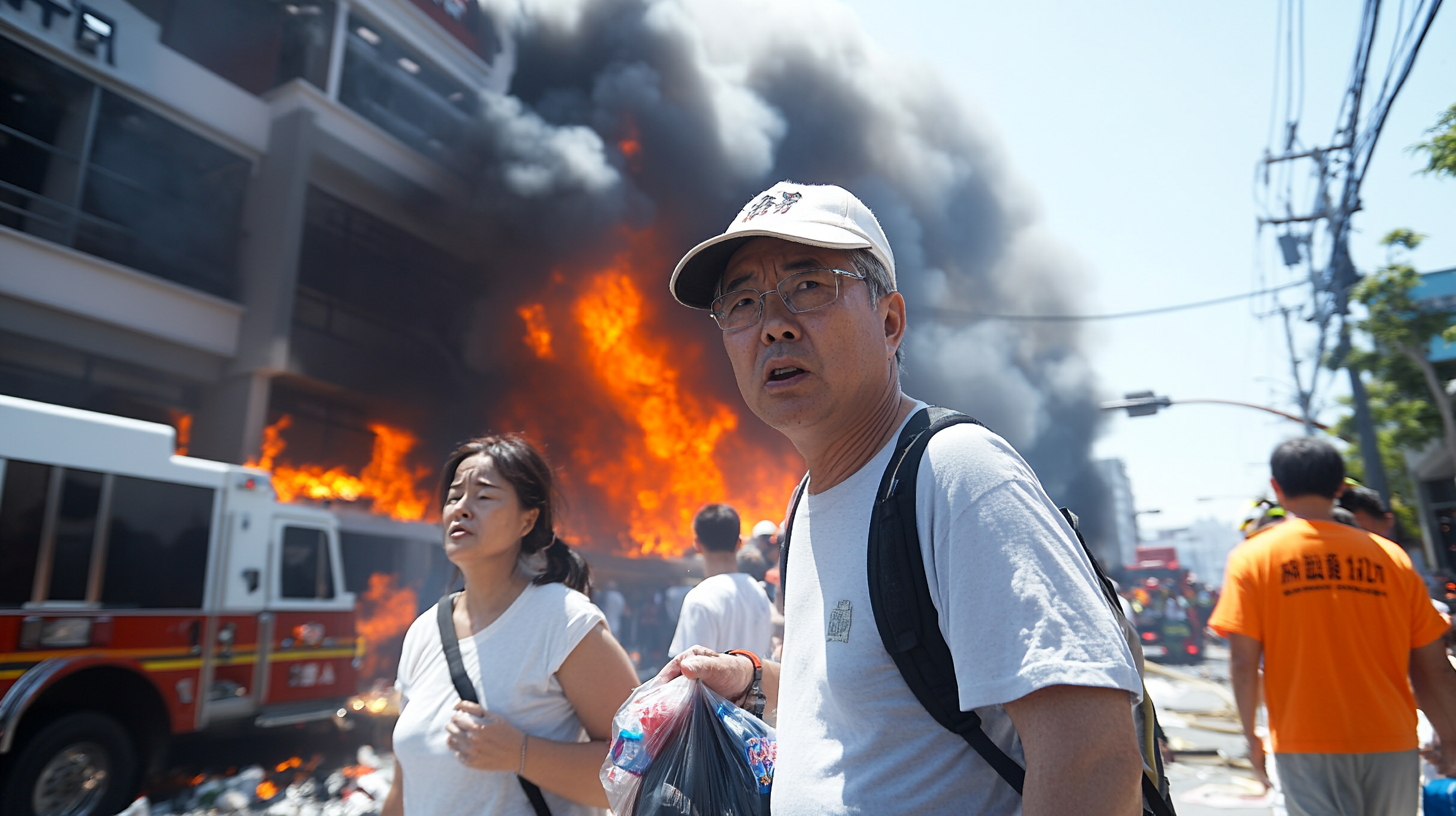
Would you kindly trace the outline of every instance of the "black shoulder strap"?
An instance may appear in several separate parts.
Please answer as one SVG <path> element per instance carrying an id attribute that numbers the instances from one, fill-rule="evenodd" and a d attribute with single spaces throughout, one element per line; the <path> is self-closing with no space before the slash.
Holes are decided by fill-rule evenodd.
<path id="1" fill-rule="evenodd" d="M 777 596 L 783 599 L 786 586 L 789 546 L 796 511 L 808 482 L 809 476 L 807 472 L 792 494 L 787 516 L 783 526 L 783 531 L 780 542 L 779 565 L 779 582 Z"/>
<path id="2" fill-rule="evenodd" d="M 919 465 L 932 436 L 957 424 L 983 424 L 971 417 L 941 407 L 928 407 L 913 416 L 902 433 L 881 481 L 871 522 L 867 561 L 867 574 L 872 610 L 883 643 L 915 697 L 937 722 L 965 740 L 1018 794 L 1024 792 L 1025 770 L 987 736 L 975 711 L 961 711 L 953 657 L 940 629 L 920 547 L 916 514 Z M 1156 783 L 1145 773 L 1141 775 L 1146 808 L 1155 816 L 1172 816 L 1172 811 Z M 1115 591 L 1088 551 L 1108 603 L 1117 604 Z M 1067 521 L 1077 530 L 1075 515 L 1063 509 Z M 1079 531 L 1077 537 L 1085 552 L 1088 548 Z"/>
<path id="3" fill-rule="evenodd" d="M 1019 794 L 1023 790 L 1025 770 L 987 736 L 975 711 L 961 711 L 951 652 L 941 633 L 920 551 L 916 517 L 916 485 L 920 461 L 932 436 L 945 428 L 964 423 L 981 424 L 969 416 L 940 408 L 927 408 L 913 416 L 901 434 L 880 485 L 871 524 L 867 561 L 868 583 L 872 608 L 882 642 L 914 695 L 937 722 L 963 738 Z"/>
<path id="4" fill-rule="evenodd" d="M 479 703 L 478 695 L 465 670 L 453 621 L 454 599 L 448 591 L 440 600 L 437 606 L 437 621 L 443 649 L 453 684 L 462 700 Z M 550 816 L 550 810 L 539 787 L 523 777 L 518 776 L 518 781 L 537 816 Z"/>

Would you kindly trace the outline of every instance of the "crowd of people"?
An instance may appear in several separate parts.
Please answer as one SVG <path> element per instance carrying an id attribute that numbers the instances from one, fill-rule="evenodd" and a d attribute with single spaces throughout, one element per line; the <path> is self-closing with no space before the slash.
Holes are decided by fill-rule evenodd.
<path id="1" fill-rule="evenodd" d="M 783 182 L 751 199 L 723 233 L 693 248 L 672 272 L 672 296 L 716 321 L 741 394 L 753 412 L 794 444 L 809 465 L 782 524 L 760 521 L 745 536 L 734 508 L 711 503 L 696 513 L 691 531 L 704 579 L 639 601 L 633 626 L 672 634 L 659 679 L 687 676 L 779 726 L 771 808 L 780 814 L 1171 814 L 1157 749 L 1146 750 L 1155 726 L 1144 691 L 1139 640 L 1079 537 L 1074 516 L 1057 508 L 1020 455 L 1003 438 L 968 417 L 932 408 L 900 390 L 906 301 L 896 287 L 894 254 L 872 211 L 845 189 Z M 554 531 L 555 483 L 547 460 L 527 438 L 505 434 L 473 440 L 451 455 L 441 474 L 445 550 L 464 582 L 409 628 L 399 671 L 401 713 L 394 735 L 399 765 L 384 812 L 389 815 L 601 813 L 607 804 L 599 778 L 615 713 L 641 681 L 619 637 L 629 599 L 613 585 L 588 598 L 589 568 Z M 1270 461 L 1278 511 L 1263 512 L 1229 562 L 1228 577 L 1209 624 L 1230 642 L 1234 691 L 1257 775 L 1267 778 L 1257 706 L 1267 704 L 1270 745 L 1292 814 L 1415 814 L 1417 702 L 1440 737 L 1424 754 L 1443 771 L 1456 770 L 1456 691 L 1442 636 L 1447 630 L 1403 551 L 1387 540 L 1391 514 L 1365 491 L 1346 487 L 1340 455 L 1326 443 L 1301 438 L 1281 446 Z M 1153 592 L 1139 603 L 1186 615 L 1211 599 Z M 1337 499 L 1358 527 L 1339 523 Z"/>

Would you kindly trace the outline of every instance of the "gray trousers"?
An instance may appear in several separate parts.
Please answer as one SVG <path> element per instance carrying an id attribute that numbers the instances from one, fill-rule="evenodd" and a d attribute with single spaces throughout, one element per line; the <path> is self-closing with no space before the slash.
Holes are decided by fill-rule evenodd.
<path id="1" fill-rule="evenodd" d="M 1420 791 L 1418 752 L 1410 751 L 1358 754 L 1277 754 L 1275 758 L 1278 778 L 1290 816 L 1412 816 L 1416 815 Z"/>

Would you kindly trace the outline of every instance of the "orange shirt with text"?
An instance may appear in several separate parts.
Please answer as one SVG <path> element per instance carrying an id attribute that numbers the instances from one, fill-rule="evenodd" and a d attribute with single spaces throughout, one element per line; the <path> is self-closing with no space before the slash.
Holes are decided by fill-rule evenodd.
<path id="1" fill-rule="evenodd" d="M 1229 555 L 1222 595 L 1208 624 L 1221 634 L 1242 634 L 1261 641 L 1272 752 L 1281 753 L 1369 753 L 1412 750 L 1417 747 L 1415 703 L 1408 678 L 1410 651 L 1440 637 L 1447 629 L 1404 550 L 1388 540 L 1340 523 L 1291 518 L 1248 539 Z"/>

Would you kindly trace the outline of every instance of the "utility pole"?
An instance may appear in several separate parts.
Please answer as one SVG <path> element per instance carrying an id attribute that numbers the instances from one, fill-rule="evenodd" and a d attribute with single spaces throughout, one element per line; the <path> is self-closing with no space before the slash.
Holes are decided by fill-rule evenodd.
<path id="1" fill-rule="evenodd" d="M 1388 69 L 1365 113 L 1367 119 L 1361 131 L 1365 85 L 1381 11 L 1381 0 L 1364 0 L 1351 77 L 1330 147 L 1297 148 L 1297 113 L 1293 113 L 1286 125 L 1285 145 L 1281 155 L 1265 155 L 1263 161 L 1264 183 L 1269 184 L 1269 167 L 1286 161 L 1312 160 L 1317 167 L 1314 199 L 1309 214 L 1295 215 L 1285 197 L 1282 216 L 1260 218 L 1258 224 L 1283 227 L 1278 239 L 1285 265 L 1292 268 L 1307 260 L 1314 301 L 1310 319 L 1321 329 L 1308 393 L 1300 383 L 1299 362 L 1294 347 L 1288 309 L 1282 309 L 1303 416 L 1309 421 L 1309 405 L 1326 346 L 1330 320 L 1340 320 L 1340 342 L 1329 366 L 1347 369 L 1367 484 L 1389 502 L 1389 488 L 1365 388 L 1358 370 L 1348 364 L 1350 347 L 1349 296 L 1360 276 L 1354 268 L 1348 245 L 1351 216 L 1362 208 L 1358 193 L 1391 105 L 1402 88 L 1442 0 L 1411 6 L 1409 20 L 1404 19 L 1406 6 L 1400 5 Z M 1328 262 L 1318 269 L 1313 258 L 1314 237 L 1318 222 L 1325 222 Z M 1338 203 L 1330 201 L 1333 190 L 1338 189 Z"/>
<path id="2" fill-rule="evenodd" d="M 1292 330 L 1290 323 L 1290 312 L 1288 308 L 1281 309 L 1286 337 L 1290 355 L 1292 372 L 1295 384 L 1303 424 L 1306 436 L 1313 436 L 1314 429 L 1311 414 L 1311 406 L 1313 382 L 1311 384 L 1311 391 L 1306 391 L 1303 386 L 1299 366 L 1300 362 L 1294 342 Z"/>

